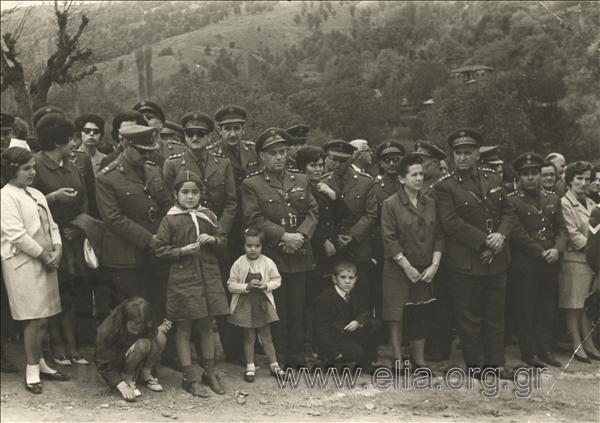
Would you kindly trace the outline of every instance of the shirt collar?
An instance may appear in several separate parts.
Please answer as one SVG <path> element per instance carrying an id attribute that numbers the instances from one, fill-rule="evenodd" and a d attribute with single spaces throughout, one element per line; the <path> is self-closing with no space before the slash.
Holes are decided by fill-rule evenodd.
<path id="1" fill-rule="evenodd" d="M 342 290 L 336 285 L 334 285 L 334 287 L 339 296 L 345 301 L 346 299 L 346 293 Z"/>

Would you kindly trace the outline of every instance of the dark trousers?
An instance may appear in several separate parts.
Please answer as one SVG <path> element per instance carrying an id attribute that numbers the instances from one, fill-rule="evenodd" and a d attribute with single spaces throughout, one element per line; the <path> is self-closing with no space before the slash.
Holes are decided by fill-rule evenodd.
<path id="1" fill-rule="evenodd" d="M 219 337 L 226 361 L 232 363 L 240 363 L 243 356 L 243 332 L 242 328 L 233 325 L 227 322 L 227 314 L 216 318 Z M 227 282 L 232 263 L 230 256 L 227 252 L 221 258 L 220 256 L 219 264 L 226 295 L 229 303 L 231 302 L 231 294 L 228 289 Z"/>
<path id="2" fill-rule="evenodd" d="M 376 361 L 377 351 L 377 344 L 375 338 L 379 328 L 379 322 L 373 321 L 363 327 L 356 330 L 356 331 L 344 334 L 336 341 L 337 350 L 342 356 L 337 362 L 334 357 L 330 357 L 324 356 L 321 361 L 323 365 L 327 366 L 334 365 L 341 362 L 346 363 L 355 363 L 359 364 L 363 367 L 369 366 L 371 362 Z"/>
<path id="3" fill-rule="evenodd" d="M 284 355 L 286 359 L 286 364 L 294 366 L 305 363 L 304 350 L 304 312 L 307 280 L 311 272 L 286 273 L 282 272 L 282 283 L 280 287 L 274 291 L 274 296 L 277 310 L 280 320 L 272 326 L 273 339 L 278 355 Z"/>
<path id="4" fill-rule="evenodd" d="M 522 358 L 528 358 L 536 354 L 552 351 L 553 330 L 557 307 L 558 293 L 558 274 L 519 270 L 511 272 L 512 287 L 511 296 L 515 310 L 515 319 Z"/>
<path id="5" fill-rule="evenodd" d="M 147 300 L 151 305 L 154 313 L 154 318 L 155 322 L 160 322 L 166 315 L 166 290 L 168 279 L 168 267 L 166 262 L 152 258 L 145 261 L 142 266 L 131 268 L 110 268 L 112 279 L 112 287 L 119 303 L 128 298 L 134 296 L 140 296 Z"/>
<path id="6" fill-rule="evenodd" d="M 436 277 L 434 287 L 434 295 L 437 300 L 431 303 L 429 310 L 429 318 L 430 324 L 427 329 L 425 349 L 426 359 L 433 361 L 440 361 L 448 359 L 451 353 L 452 339 L 452 330 L 454 326 L 452 312 L 452 304 L 450 296 L 449 288 L 444 269 L 440 269 Z"/>
<path id="7" fill-rule="evenodd" d="M 464 359 L 467 367 L 477 367 L 488 366 L 495 367 L 504 365 L 504 313 L 506 286 L 506 273 L 482 276 L 464 275 L 450 270 L 446 273 L 450 289 L 456 326 L 461 343 Z"/>

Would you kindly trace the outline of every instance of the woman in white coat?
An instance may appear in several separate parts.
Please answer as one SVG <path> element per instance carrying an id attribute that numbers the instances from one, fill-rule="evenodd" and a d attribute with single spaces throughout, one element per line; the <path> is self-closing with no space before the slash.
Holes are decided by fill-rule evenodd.
<path id="1" fill-rule="evenodd" d="M 590 216 L 595 203 L 585 195 L 591 178 L 591 164 L 579 161 L 567 166 L 565 173 L 565 181 L 569 189 L 561 201 L 562 209 L 568 232 L 567 250 L 562 258 L 559 279 L 559 307 L 565 310 L 566 325 L 570 335 L 576 360 L 587 363 L 591 363 L 590 358 L 600 361 L 600 353 L 594 344 L 591 336 L 587 336 L 591 331 L 591 325 L 584 311 L 585 298 L 599 288 L 594 283 L 594 272 L 587 262 L 585 252 L 587 241 Z"/>
<path id="2" fill-rule="evenodd" d="M 16 320 L 23 321 L 23 339 L 27 364 L 26 369 L 25 382 L 26 390 L 39 395 L 42 391 L 41 378 L 59 381 L 68 380 L 68 377 L 48 366 L 42 356 L 42 343 L 47 330 L 47 319 L 61 312 L 60 300 L 56 270 L 59 264 L 62 251 L 62 246 L 58 228 L 53 219 L 43 194 L 30 186 L 35 176 L 35 160 L 28 150 L 18 147 L 11 147 L 3 152 L 1 158 L 1 175 L 4 186 L 1 190 L 1 234 L 0 238 L 2 269 L 12 316 Z"/>

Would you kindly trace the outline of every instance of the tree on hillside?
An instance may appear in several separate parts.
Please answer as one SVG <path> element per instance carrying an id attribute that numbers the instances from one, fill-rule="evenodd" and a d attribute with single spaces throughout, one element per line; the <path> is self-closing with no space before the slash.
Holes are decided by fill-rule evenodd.
<path id="1" fill-rule="evenodd" d="M 140 98 L 145 98 L 146 88 L 144 67 L 145 63 L 144 58 L 144 52 L 142 48 L 140 48 L 135 51 L 135 57 L 136 65 L 138 80 L 138 94 Z"/>
<path id="2" fill-rule="evenodd" d="M 152 47 L 149 45 L 144 48 L 144 57 L 146 76 L 146 93 L 145 98 L 149 98 L 153 96 L 153 79 L 152 56 Z"/>
<path id="3" fill-rule="evenodd" d="M 4 33 L 2 37 L 3 41 L 1 49 L 1 78 L 0 91 L 5 92 L 10 86 L 13 90 L 13 94 L 18 106 L 18 113 L 27 120 L 31 119 L 31 111 L 41 107 L 47 104 L 47 96 L 52 85 L 62 86 L 76 83 L 95 72 L 97 67 L 93 66 L 82 69 L 81 65 L 92 57 L 92 49 L 80 46 L 80 38 L 89 23 L 89 19 L 85 14 L 81 14 L 81 21 L 75 33 L 70 33 L 68 27 L 69 19 L 74 13 L 71 9 L 72 2 L 63 2 L 61 7 L 56 0 L 54 4 L 54 10 L 58 27 L 55 51 L 50 55 L 41 73 L 30 82 L 28 93 L 25 80 L 25 71 L 18 55 L 17 43 L 20 36 L 23 32 L 29 16 L 29 11 L 24 11 L 21 19 L 13 31 Z"/>

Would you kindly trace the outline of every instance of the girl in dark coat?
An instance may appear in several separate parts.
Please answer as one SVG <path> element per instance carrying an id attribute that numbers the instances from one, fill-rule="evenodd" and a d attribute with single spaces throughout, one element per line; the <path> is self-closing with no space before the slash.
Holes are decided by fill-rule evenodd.
<path id="1" fill-rule="evenodd" d="M 170 269 L 167 291 L 167 318 L 175 322 L 176 330 L 175 340 L 177 352 L 184 373 L 183 388 L 194 396 L 207 397 L 209 392 L 200 384 L 192 366 L 190 342 L 192 333 L 197 350 L 202 354 L 204 371 L 202 381 L 218 394 L 225 394 L 225 389 L 215 374 L 214 361 L 214 340 L 212 330 L 214 316 L 229 314 L 229 309 L 216 255 L 217 250 L 223 250 L 226 245 L 226 237 L 213 212 L 200 206 L 202 187 L 202 181 L 196 173 L 185 170 L 177 176 L 174 183 L 176 203 L 162 220 L 157 235 L 161 244 L 157 251 L 157 256 L 173 260 Z"/>

